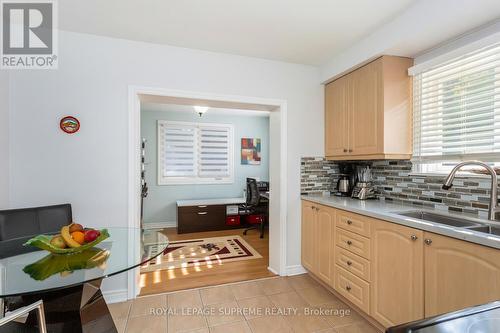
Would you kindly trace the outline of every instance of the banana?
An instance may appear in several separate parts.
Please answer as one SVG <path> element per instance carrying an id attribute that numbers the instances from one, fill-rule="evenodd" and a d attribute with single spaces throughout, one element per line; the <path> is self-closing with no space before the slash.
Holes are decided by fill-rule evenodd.
<path id="1" fill-rule="evenodd" d="M 61 235 L 63 239 L 68 246 L 72 248 L 76 248 L 81 246 L 79 243 L 72 239 L 71 235 L 69 231 L 69 226 L 63 226 L 61 229 Z"/>

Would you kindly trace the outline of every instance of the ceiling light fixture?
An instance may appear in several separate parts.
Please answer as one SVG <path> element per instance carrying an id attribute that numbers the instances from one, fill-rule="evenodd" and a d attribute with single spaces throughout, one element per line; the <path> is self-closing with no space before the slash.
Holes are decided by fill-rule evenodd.
<path id="1" fill-rule="evenodd" d="M 210 108 L 206 106 L 194 106 L 195 111 L 198 113 L 200 117 Z"/>

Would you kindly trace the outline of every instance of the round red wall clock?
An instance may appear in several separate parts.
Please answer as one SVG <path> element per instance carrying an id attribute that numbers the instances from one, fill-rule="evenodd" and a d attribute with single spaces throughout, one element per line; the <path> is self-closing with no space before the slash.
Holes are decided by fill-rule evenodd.
<path id="1" fill-rule="evenodd" d="M 80 128 L 80 123 L 78 119 L 74 117 L 70 116 L 65 116 L 67 117 L 63 117 L 60 121 L 60 126 L 61 130 L 68 134 L 73 134 L 77 132 Z"/>

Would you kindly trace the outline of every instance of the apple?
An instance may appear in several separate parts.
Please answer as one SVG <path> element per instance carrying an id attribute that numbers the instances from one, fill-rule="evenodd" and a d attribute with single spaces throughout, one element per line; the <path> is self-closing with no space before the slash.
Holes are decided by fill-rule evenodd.
<path id="1" fill-rule="evenodd" d="M 83 229 L 84 229 L 82 225 L 77 223 L 72 223 L 69 227 L 69 232 L 72 233 L 76 231 L 82 231 L 83 233 Z"/>
<path id="2" fill-rule="evenodd" d="M 57 248 L 61 248 L 62 249 L 66 248 L 66 244 L 64 241 L 64 240 L 61 235 L 57 235 L 53 236 L 50 242 L 50 244 Z"/>
<path id="3" fill-rule="evenodd" d="M 88 243 L 92 242 L 97 239 L 100 235 L 100 233 L 98 230 L 92 229 L 88 229 L 90 230 L 85 230 L 84 239 L 86 243 Z"/>

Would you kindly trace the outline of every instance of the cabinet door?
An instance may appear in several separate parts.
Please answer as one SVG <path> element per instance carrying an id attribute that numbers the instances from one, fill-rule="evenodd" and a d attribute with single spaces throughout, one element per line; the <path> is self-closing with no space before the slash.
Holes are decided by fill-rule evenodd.
<path id="1" fill-rule="evenodd" d="M 372 259 L 371 316 L 387 327 L 423 318 L 424 314 L 423 255 L 423 235 L 422 231 L 383 221 L 376 221 L 372 226 Z"/>
<path id="2" fill-rule="evenodd" d="M 316 237 L 316 233 L 317 215 L 314 204 L 310 202 L 306 201 L 302 201 L 301 242 L 301 259 L 303 267 L 315 274 L 316 270 L 316 254 L 317 250 Z"/>
<path id="3" fill-rule="evenodd" d="M 334 225 L 335 217 L 335 210 L 331 208 L 323 206 L 319 206 L 319 210 L 317 213 L 317 235 L 318 243 L 317 273 L 318 277 L 328 284 L 333 286 L 333 258 L 334 242 L 333 233 L 335 229 Z"/>
<path id="4" fill-rule="evenodd" d="M 325 90 L 325 156 L 342 156 L 348 154 L 348 89 L 349 81 L 348 76 L 344 76 L 326 85 Z"/>
<path id="5" fill-rule="evenodd" d="M 353 96 L 350 100 L 350 120 L 349 143 L 350 155 L 362 155 L 383 153 L 383 142 L 384 138 L 383 125 L 383 89 L 382 66 L 382 58 L 364 66 L 350 74 L 351 78 L 350 92 Z"/>
<path id="6" fill-rule="evenodd" d="M 432 316 L 493 301 L 500 299 L 500 251 L 495 249 L 431 233 L 425 233 L 426 244 L 424 253 L 425 257 L 425 317 Z"/>

